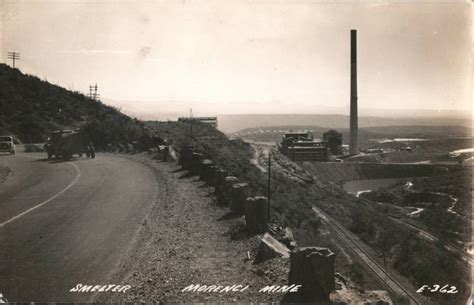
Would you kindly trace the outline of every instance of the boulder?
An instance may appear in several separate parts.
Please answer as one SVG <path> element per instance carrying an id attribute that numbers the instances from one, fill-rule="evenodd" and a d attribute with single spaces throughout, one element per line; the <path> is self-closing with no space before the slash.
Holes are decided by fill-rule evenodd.
<path id="1" fill-rule="evenodd" d="M 261 242 L 259 247 L 255 258 L 254 263 L 258 263 L 272 258 L 279 257 L 290 258 L 290 250 L 284 245 L 278 241 L 269 234 L 265 233 L 263 237 L 261 238 Z"/>

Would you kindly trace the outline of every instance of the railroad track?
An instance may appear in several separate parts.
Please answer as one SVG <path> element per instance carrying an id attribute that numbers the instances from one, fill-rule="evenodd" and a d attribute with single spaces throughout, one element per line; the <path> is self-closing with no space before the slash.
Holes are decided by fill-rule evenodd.
<path id="1" fill-rule="evenodd" d="M 313 211 L 317 213 L 331 228 L 338 236 L 367 266 L 381 281 L 385 283 L 388 288 L 398 295 L 406 296 L 412 305 L 421 305 L 427 303 L 422 297 L 414 292 L 410 291 L 410 289 L 406 288 L 393 277 L 355 241 L 353 239 L 342 226 L 332 219 L 320 209 L 313 206 Z"/>
<path id="2" fill-rule="evenodd" d="M 436 242 L 440 239 L 425 230 L 425 229 L 417 225 L 403 220 L 399 218 L 392 215 L 388 215 L 392 220 L 407 227 L 411 230 L 418 233 L 422 237 L 431 242 Z M 448 242 L 444 243 L 443 248 L 451 253 L 463 261 L 471 267 L 474 267 L 474 262 L 472 258 L 464 252 L 462 248 L 455 244 Z"/>

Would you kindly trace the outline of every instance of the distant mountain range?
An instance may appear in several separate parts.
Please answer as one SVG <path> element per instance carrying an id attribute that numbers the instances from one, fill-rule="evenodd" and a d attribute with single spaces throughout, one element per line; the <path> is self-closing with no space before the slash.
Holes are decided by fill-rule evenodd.
<path id="1" fill-rule="evenodd" d="M 206 108 L 200 108 L 199 112 L 195 110 L 194 116 L 217 116 L 220 130 L 226 133 L 233 133 L 248 128 L 289 125 L 297 125 L 316 126 L 328 128 L 349 128 L 349 118 L 346 107 L 336 107 L 318 106 L 318 113 L 306 114 L 219 114 L 215 106 L 205 104 Z M 456 126 L 471 127 L 471 119 L 469 114 L 461 111 L 424 109 L 373 109 L 360 107 L 359 127 L 364 127 L 425 125 L 426 126 Z M 183 103 L 167 103 L 161 102 L 153 103 L 154 108 L 162 109 L 162 111 L 154 111 L 150 107 L 145 111 L 137 109 L 141 102 L 134 103 L 129 101 L 122 101 L 106 100 L 107 104 L 122 105 L 121 110 L 131 116 L 144 120 L 157 120 L 161 121 L 172 120 L 177 120 L 178 117 L 189 116 L 189 112 L 173 112 L 169 109 L 179 106 L 180 109 L 185 109 Z M 249 112 L 253 108 L 249 107 Z"/>
<path id="2" fill-rule="evenodd" d="M 218 115 L 219 125 L 219 129 L 224 132 L 229 133 L 235 132 L 249 128 L 291 125 L 292 126 L 317 126 L 325 128 L 333 128 L 340 129 L 349 127 L 349 116 L 343 115 L 293 114 L 284 115 L 280 114 L 270 115 L 265 115 L 258 114 L 254 115 Z M 371 117 L 359 117 L 359 128 L 368 127 L 397 126 L 458 126 L 470 128 L 471 122 L 468 118 L 430 117 L 407 117 L 393 118 Z"/>

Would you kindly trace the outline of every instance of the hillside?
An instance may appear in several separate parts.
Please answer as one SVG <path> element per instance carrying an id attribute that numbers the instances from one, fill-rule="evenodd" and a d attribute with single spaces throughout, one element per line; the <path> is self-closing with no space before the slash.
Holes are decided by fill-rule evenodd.
<path id="1" fill-rule="evenodd" d="M 25 143 L 44 142 L 50 131 L 61 129 L 74 129 L 79 128 L 85 130 L 91 137 L 95 145 L 100 148 L 110 143 L 126 143 L 143 136 L 146 132 L 142 123 L 129 117 L 114 108 L 93 100 L 78 92 L 72 92 L 31 75 L 23 74 L 20 70 L 12 68 L 4 64 L 0 64 L 0 134 L 13 134 L 21 141 Z"/>
<path id="2" fill-rule="evenodd" d="M 273 126 L 319 126 L 325 128 L 345 129 L 349 127 L 349 116 L 336 114 L 239 114 L 229 115 L 218 115 L 219 125 L 219 129 L 227 133 L 237 132 L 244 129 L 261 127 L 265 128 Z M 423 117 L 411 116 L 408 112 L 407 115 L 402 117 L 379 117 L 359 115 L 359 128 L 370 127 L 395 126 L 462 126 L 466 128 L 471 128 L 471 119 L 468 115 L 455 117 L 444 117 L 442 112 L 436 116 L 427 116 Z"/>
<path id="3" fill-rule="evenodd" d="M 460 292 L 456 297 L 448 296 L 451 304 L 459 304 L 469 291 L 468 286 L 461 279 L 465 277 L 466 270 L 456 259 L 449 265 L 438 265 L 439 261 L 451 261 L 450 254 L 443 250 L 442 245 L 428 243 L 391 219 L 386 211 L 369 201 L 349 195 L 327 177 L 322 177 L 314 183 L 304 182 L 288 175 L 274 167 L 271 174 L 271 187 L 272 193 L 270 215 L 271 222 L 278 226 L 289 227 L 293 230 L 296 241 L 299 246 L 326 246 L 337 253 L 336 266 L 337 272 L 365 289 L 381 289 L 373 281 L 371 273 L 365 271 L 358 261 L 347 257 L 340 245 L 328 237 L 324 223 L 318 218 L 309 216 L 314 214 L 310 208 L 317 206 L 333 218 L 344 224 L 344 226 L 369 246 L 376 255 L 387 253 L 388 267 L 403 274 L 416 287 L 435 280 L 434 275 L 443 274 L 443 280 L 457 286 Z M 188 125 L 177 122 L 155 122 L 149 121 L 145 123 L 163 138 L 172 139 L 178 152 L 183 145 L 192 145 L 196 151 L 200 151 L 206 159 L 210 159 L 217 165 L 228 170 L 229 174 L 249 184 L 250 196 L 267 195 L 267 174 L 262 172 L 251 160 L 254 156 L 253 146 L 237 138 L 233 139 L 227 138 L 220 132 L 201 124 Z M 337 164 L 337 168 L 328 168 L 336 163 L 323 163 L 327 170 L 337 176 L 337 171 L 341 170 L 340 176 L 346 174 L 348 170 L 340 168 L 345 163 Z M 437 296 L 438 304 L 447 304 L 443 296 Z M 363 177 L 363 175 L 353 168 L 354 173 Z M 403 300 L 394 304 L 407 304 Z M 377 174 L 387 174 L 378 170 Z M 385 133 L 391 133 L 388 127 Z M 372 169 L 369 174 L 375 175 Z M 409 260 L 410 264 L 402 263 Z M 397 173 L 389 171 L 392 175 Z"/>

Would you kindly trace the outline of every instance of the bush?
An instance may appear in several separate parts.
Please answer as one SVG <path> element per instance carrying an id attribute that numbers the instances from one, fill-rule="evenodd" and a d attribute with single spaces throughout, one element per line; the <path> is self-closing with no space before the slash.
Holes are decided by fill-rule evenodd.
<path id="1" fill-rule="evenodd" d="M 92 100 L 79 93 L 70 91 L 42 80 L 34 76 L 22 74 L 18 69 L 13 69 L 4 64 L 0 64 L 0 117 L 1 127 L 9 131 L 25 143 L 38 143 L 45 142 L 51 131 L 61 129 L 73 129 L 82 128 L 98 148 L 104 148 L 109 143 L 127 143 L 144 138 L 147 132 L 142 123 L 123 114 L 114 108 Z"/>

